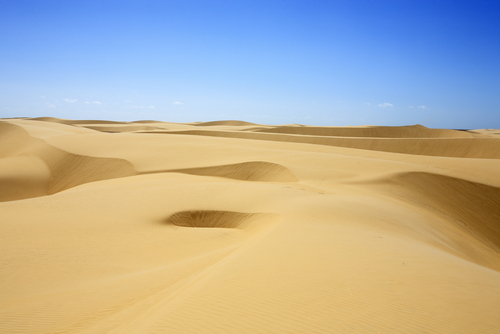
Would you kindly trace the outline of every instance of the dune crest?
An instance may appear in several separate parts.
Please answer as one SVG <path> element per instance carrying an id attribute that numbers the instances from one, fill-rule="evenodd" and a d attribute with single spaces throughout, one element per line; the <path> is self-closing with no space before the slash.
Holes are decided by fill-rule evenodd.
<path id="1" fill-rule="evenodd" d="M 205 176 L 214 176 L 240 180 L 251 181 L 274 182 L 295 182 L 299 180 L 284 166 L 278 164 L 262 161 L 252 161 L 243 163 L 215 166 L 194 168 L 170 170 L 167 172 L 174 172 Z"/>
<path id="2" fill-rule="evenodd" d="M 423 205 L 436 211 L 448 218 L 458 226 L 472 235 L 496 252 L 500 253 L 500 188 L 443 175 L 420 172 L 412 172 L 398 175 L 392 179 L 406 194 Z"/>
<path id="3" fill-rule="evenodd" d="M 52 146 L 42 139 L 33 137 L 19 125 L 0 121 L 0 139 L 5 145 L 0 146 L 0 157 L 4 158 L 0 162 L 4 166 L 5 170 L 14 168 L 18 170 L 16 177 L 11 173 L 4 177 L 2 182 L 6 188 L 8 183 L 9 190 L 3 192 L 2 201 L 35 197 L 52 194 L 86 183 L 114 178 L 129 176 L 137 174 L 131 163 L 123 159 L 92 157 L 74 154 L 68 152 Z M 33 168 L 33 179 L 29 182 L 30 176 L 26 168 Z M 23 186 L 24 183 L 29 183 L 29 185 Z M 14 160 L 18 163 L 13 164 Z M 32 188 L 30 191 L 26 190 Z"/>
<path id="4" fill-rule="evenodd" d="M 249 122 L 234 120 L 228 120 L 226 121 L 215 121 L 196 123 L 192 125 L 197 126 L 218 126 L 222 125 L 235 126 L 240 126 L 257 125 L 257 124 Z"/>
<path id="5" fill-rule="evenodd" d="M 320 136 L 293 135 L 270 133 L 223 131 L 185 130 L 183 131 L 170 131 L 164 133 L 171 134 L 178 134 L 222 137 L 297 143 L 333 146 L 386 152 L 419 155 L 470 158 L 500 159 L 500 138 L 442 138 L 432 139 L 424 138 L 401 138 L 397 139 L 383 138 L 340 138 Z"/>
<path id="6" fill-rule="evenodd" d="M 264 129 L 255 130 L 257 132 L 275 133 L 320 136 L 345 137 L 363 137 L 386 138 L 471 138 L 472 134 L 462 131 L 442 129 L 430 129 L 421 125 L 414 125 L 412 126 L 396 126 L 392 127 L 378 126 L 356 127 L 317 127 L 309 126 L 305 127 L 301 126 L 280 126 Z"/>

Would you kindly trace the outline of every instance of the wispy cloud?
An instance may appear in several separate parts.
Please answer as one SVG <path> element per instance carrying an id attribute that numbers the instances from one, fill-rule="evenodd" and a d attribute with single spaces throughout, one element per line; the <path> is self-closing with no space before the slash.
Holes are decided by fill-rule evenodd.
<path id="1" fill-rule="evenodd" d="M 77 102 L 77 99 L 71 99 L 65 98 L 64 101 L 68 103 L 73 103 Z"/>
<path id="2" fill-rule="evenodd" d="M 101 102 L 99 101 L 92 101 L 94 102 L 85 101 L 86 104 L 101 104 Z"/>
<path id="3" fill-rule="evenodd" d="M 56 107 L 54 104 L 50 104 L 48 102 L 46 107 L 49 108 L 56 108 Z"/>
<path id="4" fill-rule="evenodd" d="M 176 101 L 172 103 L 174 104 L 172 105 L 183 105 L 184 103 L 178 101 Z"/>
<path id="5" fill-rule="evenodd" d="M 381 108 L 389 107 L 393 107 L 393 105 L 391 103 L 385 102 L 380 104 L 379 103 L 378 107 L 383 107 Z"/>
<path id="6" fill-rule="evenodd" d="M 131 103 L 133 101 L 129 100 L 125 100 L 126 103 Z"/>
<path id="7" fill-rule="evenodd" d="M 155 106 L 150 106 L 147 108 L 151 109 L 155 109 Z"/>
<path id="8" fill-rule="evenodd" d="M 371 104 L 367 102 L 365 102 L 365 106 L 366 105 L 370 106 Z"/>
<path id="9" fill-rule="evenodd" d="M 419 106 L 418 107 L 418 108 L 425 109 L 426 109 L 428 108 L 423 105 Z"/>
<path id="10" fill-rule="evenodd" d="M 40 98 L 45 99 L 47 97 L 43 96 L 40 96 Z"/>

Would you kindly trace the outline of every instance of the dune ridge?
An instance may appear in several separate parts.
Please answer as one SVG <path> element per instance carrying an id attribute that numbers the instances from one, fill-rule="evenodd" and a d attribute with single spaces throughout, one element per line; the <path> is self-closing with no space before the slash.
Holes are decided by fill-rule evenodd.
<path id="1" fill-rule="evenodd" d="M 305 127 L 301 126 L 280 126 L 264 129 L 255 130 L 255 132 L 260 132 L 284 134 L 309 135 L 316 136 L 351 137 L 365 137 L 388 138 L 470 138 L 473 136 L 469 132 L 444 129 L 430 129 L 421 125 L 415 125 L 411 126 L 395 126 L 391 127 L 381 126 L 359 127 L 319 127 L 309 126 Z"/>
<path id="2" fill-rule="evenodd" d="M 0 121 L 0 261 L 0 333 L 8 333 L 388 333 L 499 333 L 500 329 L 500 146 L 497 130 L 467 130 L 430 129 L 422 126 L 388 127 L 320 127 L 295 124 L 275 126 L 236 121 L 221 121 L 180 124 L 154 121 L 123 122 L 91 120 L 68 120 L 46 117 L 33 119 L 5 119 Z"/>
<path id="3" fill-rule="evenodd" d="M 278 164 L 262 161 L 251 161 L 241 163 L 215 166 L 181 169 L 176 169 L 161 171 L 152 171 L 142 173 L 144 174 L 169 172 L 174 173 L 183 173 L 195 175 L 223 177 L 233 179 L 249 181 L 276 182 L 295 182 L 299 180 L 284 166 Z"/>
<path id="4" fill-rule="evenodd" d="M 249 122 L 236 120 L 228 120 L 224 121 L 213 121 L 207 122 L 195 123 L 192 125 L 197 126 L 216 126 L 223 125 L 236 126 L 240 126 L 257 125 L 257 124 Z"/>
<path id="5" fill-rule="evenodd" d="M 448 217 L 460 227 L 478 239 L 500 255 L 500 188 L 439 174 L 414 172 L 396 175 L 391 181 L 396 183 L 405 192 L 414 199 Z"/>
<path id="6" fill-rule="evenodd" d="M 264 133 L 226 131 L 214 131 L 186 130 L 182 131 L 169 131 L 164 133 L 222 137 L 289 142 L 334 146 L 406 154 L 468 158 L 500 159 L 500 152 L 499 139 L 495 138 L 439 138 L 435 139 L 421 138 L 398 138 L 398 140 L 387 138 L 328 138 L 320 136 L 292 135 Z"/>
<path id="7" fill-rule="evenodd" d="M 85 183 L 114 178 L 135 175 L 136 172 L 128 161 L 122 159 L 90 157 L 70 153 L 52 146 L 42 139 L 32 137 L 20 125 L 0 122 L 1 139 L 5 144 L 0 152 L 3 162 L 16 160 L 18 169 L 32 168 L 36 160 L 43 162 L 44 166 L 37 166 L 40 175 L 42 170 L 48 168 L 49 172 L 38 178 L 39 186 L 33 187 L 32 191 L 23 191 L 22 195 L 16 194 L 14 190 L 3 193 L 2 200 L 12 200 L 53 194 Z M 15 182 L 13 177 L 3 178 L 3 186 L 8 182 Z M 25 172 L 21 179 L 28 177 L 29 173 Z M 18 189 L 27 189 L 19 185 Z"/>
<path id="8" fill-rule="evenodd" d="M 145 131 L 156 130 L 160 129 L 161 130 L 162 128 L 146 125 L 141 125 L 135 124 L 123 126 L 123 125 L 118 127 L 116 126 L 111 126 L 107 124 L 100 124 L 96 125 L 81 125 L 86 128 L 98 131 L 107 132 L 124 132 Z"/>

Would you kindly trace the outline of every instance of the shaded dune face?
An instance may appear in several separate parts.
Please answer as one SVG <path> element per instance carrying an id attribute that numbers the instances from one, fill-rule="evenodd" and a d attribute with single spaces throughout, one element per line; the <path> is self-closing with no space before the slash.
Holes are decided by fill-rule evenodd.
<path id="1" fill-rule="evenodd" d="M 361 127 L 318 127 L 310 126 L 306 127 L 298 126 L 279 126 L 271 128 L 261 129 L 254 131 L 257 132 L 275 133 L 320 136 L 349 137 L 364 137 L 387 138 L 471 138 L 472 134 L 462 131 L 443 129 L 432 129 L 419 125 L 401 126 L 393 127 L 383 126 Z"/>
<path id="2" fill-rule="evenodd" d="M 422 172 L 400 173 L 391 180 L 401 188 L 404 195 L 415 202 L 437 212 L 451 222 L 476 238 L 494 251 L 500 254 L 500 189 L 492 186 L 443 175 Z"/>
<path id="3" fill-rule="evenodd" d="M 243 229 L 249 227 L 250 225 L 261 224 L 265 225 L 279 218 L 280 215 L 264 213 L 246 213 L 226 211 L 204 210 L 191 210 L 176 213 L 169 217 L 166 222 L 177 226 L 193 228 L 216 228 Z"/>
<path id="4" fill-rule="evenodd" d="M 5 145 L 0 146 L 0 164 L 12 171 L 5 178 L 0 177 L 0 184 L 4 185 L 4 194 L 0 197 L 0 201 L 6 201 L 43 196 L 56 193 L 86 183 L 134 175 L 137 174 L 131 163 L 124 159 L 93 157 L 71 153 L 48 144 L 45 140 L 32 137 L 20 126 L 0 121 L 0 139 Z M 24 184 L 30 183 L 28 187 Z"/>
<path id="5" fill-rule="evenodd" d="M 10 201 L 37 197 L 46 195 L 48 191 L 48 187 L 50 179 L 50 171 L 42 160 L 36 157 L 22 156 L 15 156 L 0 159 L 0 202 Z"/>
<path id="6" fill-rule="evenodd" d="M 365 137 L 345 137 L 310 135 L 298 135 L 281 133 L 251 132 L 242 131 L 184 130 L 183 131 L 153 132 L 152 133 L 176 134 L 232 138 L 308 144 L 331 146 L 356 149 L 418 155 L 447 157 L 468 158 L 500 159 L 500 139 L 496 138 L 464 138 L 460 137 L 434 138 L 421 137 L 403 138 Z"/>
<path id="7" fill-rule="evenodd" d="M 128 125 L 115 126 L 107 124 L 99 124 L 95 125 L 81 125 L 87 129 L 96 130 L 94 131 L 117 133 L 141 131 L 163 130 L 164 128 L 145 125 L 136 124 Z"/>
<path id="8" fill-rule="evenodd" d="M 205 122 L 193 124 L 195 126 L 218 126 L 222 125 L 229 126 L 238 126 L 257 125 L 254 123 L 249 122 L 234 120 L 228 120 L 226 121 L 215 121 Z"/>
<path id="9" fill-rule="evenodd" d="M 48 194 L 53 194 L 86 183 L 129 176 L 135 175 L 136 173 L 131 163 L 124 159 L 91 157 L 73 154 L 53 147 L 47 144 L 40 151 L 40 157 L 46 162 L 50 169 L 52 177 L 49 185 Z"/>
<path id="10" fill-rule="evenodd" d="M 0 122 L 0 158 L 3 158 L 20 154 L 25 150 L 39 143 L 43 142 L 42 140 L 34 138 L 29 135 L 27 131 L 20 126 L 13 124 L 5 122 Z"/>
<path id="11" fill-rule="evenodd" d="M 285 167 L 281 165 L 273 163 L 261 161 L 251 161 L 242 163 L 207 167 L 171 170 L 168 172 L 175 172 L 195 175 L 223 177 L 233 179 L 249 181 L 276 182 L 294 182 L 298 181 L 294 174 Z"/>
<path id="12" fill-rule="evenodd" d="M 92 124 L 94 125 L 97 124 L 128 124 L 128 122 L 111 121 L 103 120 L 74 120 L 64 119 L 49 117 L 40 117 L 38 118 L 32 118 L 32 120 L 42 121 L 49 122 L 64 124 L 69 125 Z"/>

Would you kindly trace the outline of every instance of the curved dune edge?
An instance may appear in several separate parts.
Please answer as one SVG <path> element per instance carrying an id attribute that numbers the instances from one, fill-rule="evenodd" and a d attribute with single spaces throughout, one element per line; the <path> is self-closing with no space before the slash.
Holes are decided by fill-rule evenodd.
<path id="1" fill-rule="evenodd" d="M 445 217 L 451 222 L 476 238 L 496 252 L 500 254 L 500 188 L 443 175 L 421 172 L 400 173 L 392 178 L 391 182 L 397 184 L 406 196 Z"/>
<path id="2" fill-rule="evenodd" d="M 275 134 L 268 133 L 225 131 L 185 130 L 186 131 L 150 132 L 143 133 L 155 133 L 192 135 L 247 139 L 310 144 L 331 146 L 396 153 L 433 156 L 467 158 L 500 159 L 500 138 L 438 138 L 434 139 L 422 138 L 339 138 L 315 136 Z"/>
<path id="3" fill-rule="evenodd" d="M 12 201 L 43 196 L 47 195 L 50 179 L 50 171 L 42 159 L 34 156 L 13 156 L 0 159 L 0 202 Z"/>
<path id="4" fill-rule="evenodd" d="M 43 142 L 43 140 L 36 138 L 32 137 L 22 126 L 3 121 L 0 121 L 0 141 L 3 145 L 0 145 L 0 158 L 8 157 L 20 154 L 20 153 L 29 148 L 35 145 Z"/>
<path id="5" fill-rule="evenodd" d="M 226 120 L 224 121 L 215 121 L 196 123 L 195 123 L 191 125 L 198 126 L 221 126 L 219 125 L 228 126 L 241 126 L 256 125 L 260 125 L 258 124 L 244 121 L 234 120 Z"/>
<path id="6" fill-rule="evenodd" d="M 426 212 L 419 221 L 411 223 L 400 222 L 410 228 L 404 234 L 470 262 L 500 272 L 500 188 L 449 176 L 425 172 L 404 172 L 376 181 L 374 185 L 390 185 L 390 188 L 382 188 L 384 193 L 389 197 L 400 200 L 402 205 L 411 207 L 421 212 Z"/>
<path id="7" fill-rule="evenodd" d="M 156 127 L 154 126 L 142 125 L 138 124 L 134 125 L 135 124 L 112 126 L 107 124 L 99 125 L 82 125 L 82 127 L 93 130 L 103 132 L 108 132 L 119 133 L 126 132 L 145 131 L 160 130 L 164 130 L 164 128 Z"/>
<path id="8" fill-rule="evenodd" d="M 421 125 L 414 125 L 410 126 L 377 126 L 355 127 L 329 127 L 307 126 L 280 126 L 264 129 L 255 130 L 255 132 L 302 135 L 319 136 L 350 137 L 399 138 L 469 138 L 474 137 L 470 133 L 463 131 L 444 129 L 431 129 Z"/>
<path id="9" fill-rule="evenodd" d="M 87 183 L 135 175 L 137 174 L 131 163 L 124 159 L 110 158 L 103 158 L 84 156 L 70 153 L 52 146 L 45 144 L 34 151 L 47 163 L 51 173 L 51 178 L 48 190 L 49 195 Z"/>
<path id="10" fill-rule="evenodd" d="M 137 174 L 131 163 L 124 159 L 92 157 L 70 153 L 49 144 L 44 140 L 30 136 L 27 131 L 18 125 L 4 122 L 0 122 L 0 140 L 8 145 L 0 147 L 0 158 L 15 158 L 21 165 L 17 167 L 19 171 L 16 178 L 10 180 L 9 184 L 17 180 L 23 184 L 19 179 L 22 175 L 22 170 L 29 167 L 25 163 L 32 164 L 32 159 L 39 159 L 48 167 L 49 173 L 44 172 L 44 167 L 37 168 L 38 173 L 33 169 L 33 174 L 36 179 L 34 185 L 38 185 L 30 191 L 23 191 L 21 196 L 13 188 L 9 195 L 1 196 L 5 200 L 11 200 L 36 197 L 53 194 L 85 183 L 135 175 Z"/>
<path id="11" fill-rule="evenodd" d="M 68 125 L 90 124 L 114 124 L 118 125 L 121 124 L 125 125 L 129 123 L 127 122 L 114 121 L 100 120 L 75 120 L 65 119 L 50 117 L 38 117 L 36 118 L 30 118 L 31 120 L 35 120 L 49 122 L 60 123 Z"/>
<path id="12" fill-rule="evenodd" d="M 191 174 L 192 175 L 221 177 L 247 181 L 276 182 L 297 182 L 298 179 L 290 170 L 283 166 L 278 164 L 262 161 L 251 161 L 242 163 L 205 167 L 169 170 L 154 172 L 146 172 L 141 174 L 161 173 L 165 172 Z"/>
<path id="13" fill-rule="evenodd" d="M 279 216 L 281 215 L 265 213 L 247 213 L 227 211 L 197 210 L 186 211 L 178 212 L 172 215 L 167 219 L 167 223 L 182 227 L 197 228 L 217 228 L 240 229 L 246 229 L 253 225 L 261 225 L 266 226 L 266 223 L 270 223 L 281 217 Z"/>

